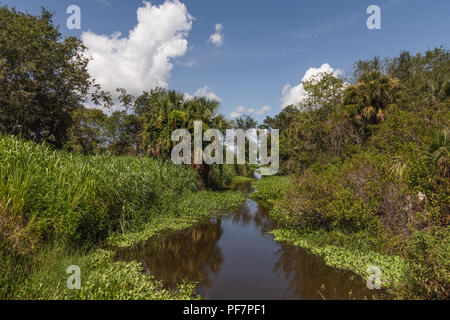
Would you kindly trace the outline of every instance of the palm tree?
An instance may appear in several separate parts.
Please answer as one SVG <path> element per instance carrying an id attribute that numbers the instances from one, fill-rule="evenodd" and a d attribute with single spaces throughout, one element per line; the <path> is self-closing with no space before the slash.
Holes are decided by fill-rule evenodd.
<path id="1" fill-rule="evenodd" d="M 360 77 L 358 83 L 347 88 L 344 95 L 344 103 L 347 105 L 357 105 L 358 114 L 355 116 L 359 119 L 364 119 L 365 123 L 372 124 L 383 121 L 385 118 L 385 114 L 384 110 L 391 104 L 396 103 L 401 97 L 400 93 L 402 88 L 400 82 L 396 79 L 385 76 L 378 72 L 373 72 Z"/>
<path id="2" fill-rule="evenodd" d="M 408 173 L 408 169 L 406 161 L 399 157 L 398 157 L 394 159 L 395 162 L 394 165 L 390 168 L 390 172 L 391 176 L 396 176 L 402 181 L 407 177 Z"/>
<path id="3" fill-rule="evenodd" d="M 143 123 L 142 139 L 144 150 L 147 150 L 147 153 L 153 156 L 166 158 L 170 156 L 172 144 L 171 138 L 172 132 L 175 128 L 174 125 L 184 125 L 183 116 L 184 95 L 175 91 L 158 88 L 144 93 L 136 99 L 135 106 L 135 111 Z M 182 123 L 178 123 L 181 119 Z"/>
<path id="4" fill-rule="evenodd" d="M 428 147 L 426 153 L 426 159 L 435 166 L 437 175 L 444 178 L 450 178 L 450 156 L 449 158 L 450 151 L 449 130 L 450 129 L 446 128 L 436 133 L 434 138 Z"/>
<path id="5" fill-rule="evenodd" d="M 143 123 L 141 137 L 142 135 L 143 148 L 150 156 L 169 159 L 174 144 L 171 139 L 173 131 L 177 129 L 188 129 L 193 135 L 194 121 L 202 121 L 203 125 L 203 131 L 213 128 L 223 131 L 230 126 L 223 115 L 218 114 L 219 102 L 202 97 L 195 97 L 188 99 L 181 93 L 171 90 L 157 88 L 149 92 L 145 92 L 135 100 L 135 112 Z M 211 176 L 211 167 L 204 164 L 198 165 L 192 164 L 192 167 L 196 170 L 206 186 L 210 186 Z M 204 142 L 204 147 L 208 144 Z"/>

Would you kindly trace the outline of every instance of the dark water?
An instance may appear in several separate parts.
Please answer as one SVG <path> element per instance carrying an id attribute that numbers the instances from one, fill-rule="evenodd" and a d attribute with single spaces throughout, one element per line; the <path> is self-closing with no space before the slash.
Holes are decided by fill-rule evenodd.
<path id="1" fill-rule="evenodd" d="M 158 241 L 153 241 L 137 250 L 118 253 L 122 259 L 140 261 L 147 272 L 164 281 L 167 286 L 173 287 L 185 279 L 198 282 L 198 293 L 206 299 L 236 299 L 240 300 L 261 299 L 266 300 L 281 299 L 371 299 L 376 292 L 367 289 L 364 281 L 353 273 L 339 270 L 326 266 L 322 259 L 302 249 L 275 242 L 267 232 L 274 228 L 274 223 L 263 209 L 254 201 L 247 199 L 244 206 L 227 218 L 215 219 L 186 231 Z M 250 184 L 243 184 L 239 187 L 248 192 L 252 191 Z"/>

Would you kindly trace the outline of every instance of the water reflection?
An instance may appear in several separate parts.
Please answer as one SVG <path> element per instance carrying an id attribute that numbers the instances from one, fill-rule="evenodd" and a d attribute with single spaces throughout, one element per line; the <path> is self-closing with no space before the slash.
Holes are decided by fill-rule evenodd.
<path id="1" fill-rule="evenodd" d="M 286 245 L 282 245 L 277 254 L 279 258 L 275 265 L 273 270 L 284 277 L 288 283 L 284 298 L 287 299 L 297 298 L 304 299 L 324 299 L 331 300 L 354 299 L 372 299 L 377 292 L 367 289 L 365 282 L 352 272 L 334 269 L 326 265 L 320 257 L 314 255 L 303 249 Z"/>
<path id="2" fill-rule="evenodd" d="M 119 253 L 122 259 L 129 260 L 136 260 L 140 261 L 147 272 L 162 280 L 170 287 L 176 287 L 176 285 L 186 279 L 199 282 L 202 286 L 207 287 L 211 284 L 211 280 L 210 275 L 218 273 L 224 260 L 221 249 L 218 245 L 218 242 L 223 233 L 220 218 L 216 220 L 181 233 L 166 238 L 161 241 L 153 241 L 135 251 L 124 251 Z"/>
<path id="3" fill-rule="evenodd" d="M 355 299 L 371 298 L 373 293 L 365 287 L 365 283 L 354 274 L 327 267 L 321 258 L 313 255 L 303 249 L 277 243 L 267 232 L 274 228 L 274 223 L 264 209 L 260 208 L 254 201 L 247 199 L 244 205 L 232 216 L 222 219 L 214 219 L 207 223 L 161 240 L 151 242 L 137 250 L 118 253 L 121 259 L 141 261 L 146 271 L 154 275 L 165 282 L 167 286 L 173 287 L 185 279 L 198 282 L 198 292 L 203 296 L 210 299 Z M 250 184 L 240 185 L 242 191 L 249 192 L 253 191 Z"/>
<path id="4" fill-rule="evenodd" d="M 259 207 L 257 203 L 247 198 L 243 207 L 239 208 L 231 220 L 234 224 L 239 225 L 245 227 L 251 224 L 259 228 L 262 236 L 265 236 L 268 232 L 274 228 L 275 224 L 268 214 L 267 209 Z"/>

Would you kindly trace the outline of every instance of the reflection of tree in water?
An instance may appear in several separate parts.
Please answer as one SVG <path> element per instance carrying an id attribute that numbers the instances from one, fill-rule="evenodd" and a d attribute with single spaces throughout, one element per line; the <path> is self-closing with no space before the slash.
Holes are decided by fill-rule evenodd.
<path id="1" fill-rule="evenodd" d="M 157 278 L 165 281 L 167 285 L 174 287 L 185 279 L 198 282 L 201 289 L 212 288 L 214 275 L 219 274 L 220 268 L 224 261 L 223 255 L 218 243 L 225 228 L 241 228 L 239 232 L 248 232 L 253 236 L 255 227 L 263 235 L 275 227 L 266 210 L 248 198 L 245 205 L 238 209 L 233 216 L 224 220 L 219 219 L 178 234 L 170 236 L 161 240 L 153 241 L 144 246 L 132 251 L 119 252 L 118 259 L 141 261 L 146 270 Z M 273 244 L 267 243 L 269 252 L 269 271 L 273 262 L 272 258 L 278 259 L 273 266 L 272 272 L 276 273 L 280 277 L 269 277 L 269 280 L 274 278 L 284 283 L 279 286 L 277 281 L 274 288 L 285 299 L 356 299 L 371 298 L 375 293 L 380 297 L 382 293 L 366 289 L 366 283 L 351 272 L 342 271 L 326 266 L 322 259 L 302 249 L 282 244 Z M 233 255 L 233 251 L 226 247 L 229 261 L 242 257 Z M 263 267 L 253 261 L 248 261 L 255 264 L 255 269 Z M 250 188 L 242 191 L 248 193 L 254 190 Z M 236 290 L 240 290 L 241 283 L 237 283 Z M 263 241 L 257 236 L 254 240 Z M 240 272 L 239 267 L 233 272 Z M 236 244 L 232 242 L 231 247 Z"/>
<path id="2" fill-rule="evenodd" d="M 275 265 L 273 271 L 285 277 L 289 282 L 289 288 L 285 298 L 341 300 L 342 299 L 371 299 L 376 294 L 381 293 L 367 289 L 366 284 L 363 280 L 352 272 L 340 270 L 327 266 L 320 257 L 312 254 L 303 249 L 286 245 L 282 245 L 280 250 L 277 252 L 279 259 Z"/>
<path id="3" fill-rule="evenodd" d="M 232 222 L 235 224 L 241 224 L 242 226 L 246 226 L 252 222 L 255 213 L 249 205 L 249 199 L 246 199 L 246 202 L 244 206 L 238 209 L 234 216 L 233 215 Z"/>
<path id="4" fill-rule="evenodd" d="M 239 208 L 235 215 L 233 216 L 232 221 L 234 224 L 238 224 L 243 226 L 247 226 L 248 224 L 252 223 L 258 227 L 263 235 L 269 231 L 273 229 L 274 223 L 272 219 L 268 215 L 266 210 L 258 206 L 258 204 L 250 199 L 246 199 L 245 205 L 243 207 Z"/>
<path id="5" fill-rule="evenodd" d="M 210 283 L 210 273 L 218 273 L 221 265 L 224 260 L 218 242 L 223 232 L 220 219 L 212 223 L 209 223 L 169 237 L 161 241 L 152 241 L 144 248 L 135 253 L 121 254 L 129 259 L 136 259 L 142 262 L 145 270 L 162 280 L 172 287 L 186 279 L 199 282 L 202 287 L 208 287 Z"/>
<path id="6" fill-rule="evenodd" d="M 237 182 L 232 184 L 232 189 L 236 191 L 239 191 L 245 194 L 250 194 L 254 189 L 252 186 L 251 182 Z"/>
<path id="7" fill-rule="evenodd" d="M 232 219 L 233 224 L 237 224 L 241 225 L 245 227 L 252 223 L 253 223 L 260 228 L 263 234 L 273 228 L 273 222 L 268 215 L 266 210 L 260 208 L 256 202 L 251 200 L 247 198 L 244 206 L 240 207 L 235 214 Z M 235 183 L 233 188 L 242 192 L 247 195 L 256 191 L 250 182 L 242 182 L 240 183 Z"/>

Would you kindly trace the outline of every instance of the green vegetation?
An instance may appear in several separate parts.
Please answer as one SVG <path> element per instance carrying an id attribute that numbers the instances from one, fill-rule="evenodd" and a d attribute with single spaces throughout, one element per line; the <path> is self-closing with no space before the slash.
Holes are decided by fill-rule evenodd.
<path id="1" fill-rule="evenodd" d="M 279 199 L 280 197 L 284 195 L 286 191 L 290 189 L 292 186 L 290 182 L 290 178 L 286 177 L 268 177 L 254 182 L 258 192 L 251 195 L 251 198 L 255 200 L 260 200 L 265 201 L 270 204 L 273 204 L 275 200 Z"/>
<path id="2" fill-rule="evenodd" d="M 141 273 L 141 266 L 136 263 L 113 262 L 114 247 L 133 245 L 168 232 L 185 229 L 215 214 L 226 213 L 242 203 L 245 195 L 233 192 L 220 193 L 209 191 L 198 192 L 198 178 L 193 170 L 149 158 L 115 157 L 106 155 L 96 156 L 87 156 L 52 150 L 48 147 L 8 136 L 0 138 L 0 201 L 1 215 L 0 225 L 2 265 L 0 298 L 53 299 L 79 298 L 96 299 L 157 299 L 192 298 L 193 288 L 191 284 L 182 284 L 182 290 L 175 292 L 163 289 L 160 282 Z M 70 265 L 81 266 L 84 281 L 81 292 L 66 289 L 67 275 L 64 270 Z M 109 251 L 96 249 L 103 243 Z"/>
<path id="3" fill-rule="evenodd" d="M 308 249 L 315 254 L 322 256 L 326 264 L 341 269 L 351 270 L 365 278 L 371 275 L 367 273 L 367 268 L 372 265 L 377 266 L 382 270 L 382 287 L 390 289 L 394 289 L 403 285 L 407 271 L 407 263 L 404 258 L 394 255 L 389 255 L 376 252 L 369 249 L 364 249 L 364 235 L 355 235 L 347 236 L 337 232 L 329 233 L 323 231 L 319 231 L 300 229 L 279 229 L 272 232 L 276 241 L 285 242 Z M 351 242 L 356 240 L 357 244 Z"/>
<path id="4" fill-rule="evenodd" d="M 7 134 L 19 135 L 36 142 L 45 141 L 55 147 L 62 148 L 69 138 L 68 131 L 72 124 L 72 113 L 81 107 L 88 98 L 97 103 L 109 101 L 109 96 L 101 91 L 87 71 L 88 60 L 84 54 L 84 47 L 81 40 L 74 37 L 62 38 L 61 33 L 53 26 L 52 13 L 43 8 L 41 16 L 34 16 L 1 6 L 0 11 L 0 132 Z"/>
<path id="5" fill-rule="evenodd" d="M 234 183 L 246 182 L 250 182 L 255 181 L 255 178 L 248 177 L 242 176 L 235 176 L 232 181 Z"/>
<path id="6" fill-rule="evenodd" d="M 315 253 L 322 255 L 328 264 L 366 276 L 366 267 L 371 264 L 381 267 L 383 285 L 399 298 L 448 299 L 450 292 L 450 247 L 448 222 L 450 215 L 450 169 L 448 132 L 450 123 L 450 52 L 440 48 L 413 56 L 408 51 L 393 59 L 360 61 L 355 65 L 354 79 L 347 83 L 331 74 L 324 74 L 303 84 L 308 95 L 306 99 L 295 106 L 290 106 L 277 116 L 265 120 L 264 127 L 281 129 L 280 146 L 282 172 L 290 177 L 264 179 L 257 184 L 258 193 L 252 197 L 262 199 L 271 205 L 271 215 L 282 224 L 280 229 L 273 232 L 276 239 L 311 249 Z"/>
<path id="7" fill-rule="evenodd" d="M 176 166 L 169 161 L 172 148 L 171 133 L 177 128 L 192 128 L 195 120 L 203 120 L 204 130 L 214 127 L 224 130 L 236 125 L 218 113 L 218 102 L 202 98 L 185 99 L 184 95 L 174 91 L 156 88 L 134 98 L 121 88 L 117 88 L 118 98 L 114 103 L 123 108 L 108 115 L 102 110 L 85 108 L 84 103 L 89 100 L 108 109 L 113 103 L 110 93 L 103 92 L 87 72 L 88 60 L 83 53 L 85 49 L 81 41 L 72 37 L 63 39 L 57 27 L 53 25 L 51 12 L 44 9 L 39 17 L 4 7 L 0 7 L 0 84 L 2 91 L 0 98 L 0 232 L 1 279 L 0 298 L 63 299 L 156 299 L 193 298 L 193 284 L 184 284 L 176 291 L 165 290 L 158 280 L 142 274 L 140 265 L 134 263 L 114 262 L 114 250 L 118 247 L 133 245 L 167 233 L 185 229 L 216 214 L 226 213 L 242 203 L 245 196 L 236 192 L 219 193 L 200 189 L 222 189 L 231 184 L 235 176 L 247 172 L 247 166 L 213 165 Z M 66 290 L 66 268 L 70 265 L 80 265 L 84 281 L 81 291 Z"/>
<path id="8" fill-rule="evenodd" d="M 53 151 L 47 147 L 37 145 L 31 142 L 25 142 L 9 136 L 0 138 L 1 171 L 0 176 L 0 202 L 3 210 L 13 219 L 19 219 L 16 225 L 24 224 L 24 232 L 36 242 L 47 240 L 75 244 L 85 243 L 86 241 L 99 242 L 105 239 L 107 235 L 114 231 L 127 232 L 147 222 L 152 216 L 171 212 L 176 201 L 183 193 L 197 191 L 198 187 L 197 177 L 194 172 L 175 165 L 148 158 L 114 157 L 104 155 L 98 156 L 86 156 Z"/>
<path id="9" fill-rule="evenodd" d="M 25 267 L 28 271 L 18 270 L 14 273 L 7 273 L 8 278 L 2 280 L 8 281 L 8 286 L 1 288 L 1 299 L 31 299 L 35 300 L 64 299 L 100 299 L 104 300 L 113 299 L 150 299 L 154 300 L 167 299 L 190 299 L 195 298 L 195 285 L 188 283 L 180 283 L 178 290 L 171 290 L 165 289 L 160 281 L 144 273 L 141 265 L 136 262 L 127 263 L 114 261 L 112 252 L 100 249 L 87 253 L 81 250 L 71 252 L 61 248 L 54 247 L 42 249 L 29 259 L 28 264 L 21 264 L 16 269 Z M 66 283 L 69 275 L 65 271 L 69 265 L 76 265 L 80 267 L 81 273 L 81 290 L 71 290 L 67 288 Z M 1 272 L 5 272 L 5 265 L 11 267 L 17 260 L 10 260 L 3 261 Z"/>
<path id="10" fill-rule="evenodd" d="M 63 39 L 47 10 L 37 17 L 0 6 L 0 299 L 175 299 L 194 298 L 194 286 L 183 282 L 177 290 L 164 289 L 158 280 L 143 274 L 140 264 L 114 261 L 114 250 L 119 247 L 133 246 L 171 232 L 182 230 L 213 216 L 231 211 L 243 202 L 245 196 L 236 192 L 217 192 L 238 181 L 246 181 L 256 167 L 248 165 L 194 165 L 176 166 L 169 162 L 174 143 L 170 136 L 176 128 L 192 129 L 195 121 L 203 121 L 203 130 L 235 128 L 248 129 L 257 125 L 248 115 L 229 122 L 219 111 L 219 102 L 203 98 L 189 98 L 176 91 L 156 88 L 135 97 L 118 87 L 115 104 L 121 109 L 114 112 L 84 108 L 87 100 L 108 108 L 113 104 L 110 94 L 103 91 L 89 75 L 81 41 L 72 37 Z M 421 54 L 401 53 L 397 58 L 356 62 L 353 79 L 344 79 L 326 73 L 303 83 L 307 97 L 296 105 L 288 106 L 275 118 L 268 117 L 260 127 L 280 130 L 280 160 L 282 177 L 265 178 L 257 183 L 258 192 L 250 196 L 271 208 L 271 216 L 281 224 L 273 233 L 277 240 L 308 248 L 333 266 L 354 271 L 364 277 L 368 264 L 380 266 L 385 287 L 398 298 L 448 299 L 450 295 L 450 141 L 450 52 L 442 47 Z M 82 290 L 72 291 L 66 288 L 66 267 L 78 264 L 82 270 Z"/>
<path id="11" fill-rule="evenodd" d="M 231 213 L 233 209 L 235 209 L 242 204 L 246 197 L 243 194 L 229 191 L 227 192 L 219 192 L 204 191 L 192 194 L 189 194 L 178 201 L 177 207 L 172 214 L 157 216 L 148 223 L 139 231 L 122 234 L 114 234 L 108 241 L 108 245 L 115 247 L 130 247 L 144 242 L 155 237 L 161 237 L 164 233 L 180 231 L 188 228 L 197 223 L 199 223 L 215 215 Z"/>

